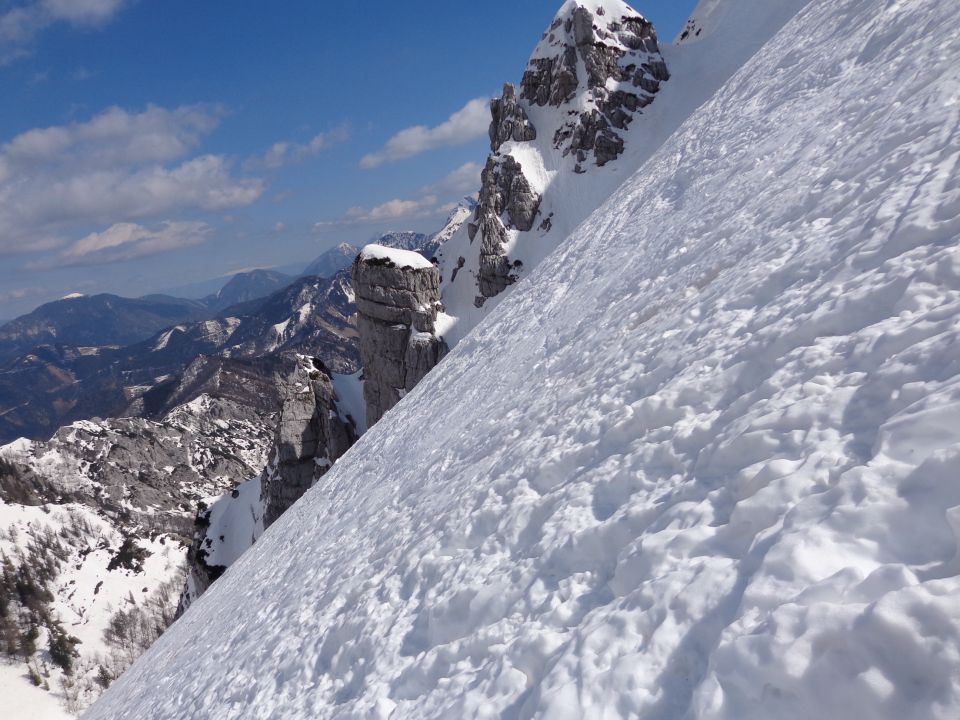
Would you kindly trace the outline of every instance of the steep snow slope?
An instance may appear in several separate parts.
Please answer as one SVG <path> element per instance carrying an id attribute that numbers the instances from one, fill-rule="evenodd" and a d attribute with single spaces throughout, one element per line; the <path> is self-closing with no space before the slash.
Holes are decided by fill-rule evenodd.
<path id="1" fill-rule="evenodd" d="M 302 499 L 93 708 L 88 718 L 689 718 L 725 720 L 956 718 L 960 713 L 960 352 L 960 50 L 954 0 L 813 0 L 633 177 Z"/>

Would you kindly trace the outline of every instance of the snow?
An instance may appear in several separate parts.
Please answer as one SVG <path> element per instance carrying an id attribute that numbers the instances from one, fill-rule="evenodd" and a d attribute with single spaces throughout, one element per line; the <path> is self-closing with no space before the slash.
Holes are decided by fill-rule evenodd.
<path id="1" fill-rule="evenodd" d="M 633 717 L 662 720 L 954 719 L 960 716 L 960 352 L 960 49 L 954 0 L 813 0 L 585 223 L 528 277 L 225 574 L 92 709 L 87 718 L 597 718 Z"/>
<path id="2" fill-rule="evenodd" d="M 417 252 L 392 248 L 374 244 L 368 244 L 361 252 L 362 261 L 377 260 L 388 261 L 400 268 L 421 269 L 433 267 L 432 263 Z"/>
<path id="3" fill-rule="evenodd" d="M 70 538 L 70 554 L 51 587 L 54 599 L 50 606 L 54 618 L 62 622 L 65 631 L 79 640 L 77 666 L 79 676 L 90 675 L 111 651 L 103 635 L 115 610 L 130 606 L 128 598 L 145 600 L 144 588 L 154 589 L 177 576 L 184 559 L 184 550 L 171 535 L 138 539 L 138 546 L 150 553 L 140 573 L 122 569 L 108 570 L 108 565 L 124 539 L 123 533 L 96 512 L 83 504 L 49 505 L 38 507 L 10 504 L 0 501 L 0 528 L 5 533 L 0 539 L 0 549 L 7 557 L 14 557 L 16 540 L 29 537 L 30 530 L 52 529 L 67 538 L 67 530 L 85 522 L 87 529 L 81 538 Z M 29 681 L 26 663 L 0 660 L 0 687 L 2 691 L 4 718 L 72 718 L 64 707 L 64 696 L 60 683 L 63 673 L 42 652 L 30 660 L 46 681 L 48 689 L 36 687 Z M 46 630 L 36 644 L 43 649 L 46 642 Z M 8 714 L 7 699 L 14 710 Z"/>
<path id="4" fill-rule="evenodd" d="M 153 347 L 154 351 L 160 351 L 166 349 L 172 337 L 176 333 L 185 333 L 188 327 L 184 325 L 178 325 L 168 330 L 163 332 L 159 337 Z"/>
<path id="5" fill-rule="evenodd" d="M 356 426 L 357 432 L 361 435 L 367 431 L 366 418 L 366 404 L 363 393 L 364 384 L 362 370 L 349 375 L 333 373 L 331 377 L 336 395 L 337 411 L 341 418 L 349 418 L 353 420 Z"/>
<path id="6" fill-rule="evenodd" d="M 73 718 L 50 693 L 39 687 L 32 685 L 27 675 L 27 666 L 21 663 L 9 664 L 0 659 L 0 685 L 4 690 L 2 701 L 3 717 L 9 720 L 24 718 L 31 720 L 69 720 Z"/>
<path id="7" fill-rule="evenodd" d="M 206 535 L 210 544 L 207 546 L 208 554 L 205 561 L 208 565 L 229 567 L 252 545 L 263 532 L 263 512 L 261 500 L 261 483 L 258 477 L 241 484 L 230 493 L 205 500 L 210 506 L 209 529 Z"/>

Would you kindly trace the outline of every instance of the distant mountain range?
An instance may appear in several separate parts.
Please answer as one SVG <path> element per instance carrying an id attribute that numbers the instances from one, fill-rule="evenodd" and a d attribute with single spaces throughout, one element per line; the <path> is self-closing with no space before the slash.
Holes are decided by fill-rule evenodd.
<path id="1" fill-rule="evenodd" d="M 359 368 L 355 312 L 349 269 L 359 249 L 344 243 L 318 256 L 299 278 L 271 270 L 255 270 L 235 275 L 216 293 L 196 301 L 156 294 L 133 300 L 112 295 L 76 296 L 43 305 L 35 311 L 0 327 L 0 444 L 22 437 L 46 441 L 61 425 L 87 418 L 133 416 L 157 418 L 170 409 L 171 396 L 180 404 L 193 398 L 183 392 L 183 379 L 203 364 L 206 372 L 228 360 L 240 361 L 294 352 L 315 356 L 336 372 L 351 374 Z M 378 240 L 381 244 L 433 254 L 432 243 L 451 234 L 451 222 L 458 225 L 469 213 L 456 213 L 439 233 L 390 232 Z"/>
<path id="2" fill-rule="evenodd" d="M 214 317 L 177 323 L 141 341 L 123 346 L 80 347 L 66 344 L 44 344 L 34 347 L 0 369 L 0 444 L 22 437 L 46 439 L 63 424 L 90 417 L 152 416 L 194 361 L 203 355 L 237 359 L 261 357 L 289 350 L 315 355 L 334 368 L 348 373 L 356 371 L 359 361 L 355 347 L 354 308 L 346 270 L 333 278 L 301 278 L 270 296 L 233 306 Z"/>
<path id="3" fill-rule="evenodd" d="M 204 302 L 161 296 L 133 299 L 104 294 L 92 296 L 76 296 L 43 305 L 31 313 L 16 319 L 0 327 L 0 363 L 7 363 L 38 345 L 57 344 L 76 346 L 117 346 L 133 343 L 175 323 L 196 320 L 209 315 L 210 311 Z"/>

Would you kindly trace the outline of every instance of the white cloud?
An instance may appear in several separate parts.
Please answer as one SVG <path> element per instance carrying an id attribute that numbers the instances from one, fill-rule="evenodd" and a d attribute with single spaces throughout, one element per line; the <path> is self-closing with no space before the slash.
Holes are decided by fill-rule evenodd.
<path id="1" fill-rule="evenodd" d="M 340 220 L 316 223 L 315 230 L 323 230 L 324 228 L 355 224 L 386 222 L 397 220 L 440 215 L 451 212 L 456 205 L 449 198 L 476 192 L 479 188 L 482 166 L 473 162 L 468 162 L 451 172 L 438 182 L 420 188 L 416 197 L 408 199 L 394 199 L 373 208 L 352 207 Z"/>
<path id="2" fill-rule="evenodd" d="M 41 287 L 28 287 L 26 288 L 18 288 L 0 293 L 0 303 L 16 302 L 43 296 L 49 294 L 48 289 Z"/>
<path id="3" fill-rule="evenodd" d="M 458 168 L 436 183 L 425 187 L 420 190 L 421 194 L 454 195 L 461 195 L 477 192 L 480 186 L 481 173 L 483 168 L 479 163 L 469 162 Z"/>
<path id="4" fill-rule="evenodd" d="M 132 113 L 117 107 L 109 108 L 87 122 L 31 130 L 18 135 L 0 148 L 0 153 L 9 162 L 29 171 L 42 164 L 81 164 L 85 167 L 97 166 L 104 167 L 152 162 L 163 162 L 182 157 L 197 147 L 204 136 L 216 129 L 225 111 L 219 106 L 195 105 L 169 110 L 151 105 L 141 113 Z"/>
<path id="5" fill-rule="evenodd" d="M 167 221 L 155 230 L 133 223 L 118 223 L 99 233 L 93 233 L 74 243 L 59 255 L 58 259 L 45 262 L 45 266 L 65 266 L 116 262 L 160 253 L 201 244 L 207 240 L 213 229 L 204 222 L 173 222 Z"/>
<path id="6" fill-rule="evenodd" d="M 391 138 L 382 150 L 376 153 L 367 155 L 361 160 L 361 167 L 369 169 L 388 163 L 412 157 L 439 148 L 460 145 L 486 135 L 490 123 L 489 102 L 486 98 L 477 98 L 469 102 L 444 122 L 436 127 L 416 126 L 402 130 Z"/>
<path id="7" fill-rule="evenodd" d="M 96 25 L 107 21 L 127 4 L 127 0 L 41 0 L 35 4 L 41 7 L 48 17 L 55 21 L 64 21 L 79 25 Z"/>
<path id="8" fill-rule="evenodd" d="M 75 27 L 93 27 L 103 25 L 130 3 L 128 0 L 30 0 L 26 2 L 20 2 L 0 14 L 0 65 L 8 64 L 30 54 L 26 47 L 40 32 L 57 23 L 65 23 Z"/>
<path id="9" fill-rule="evenodd" d="M 346 223 L 371 223 L 382 222 L 405 218 L 417 217 L 438 212 L 439 201 L 436 196 L 431 195 L 417 200 L 409 200 L 395 199 L 373 208 L 367 209 L 356 207 L 348 210 L 344 219 Z"/>
<path id="10" fill-rule="evenodd" d="M 259 198 L 265 187 L 260 179 L 234 176 L 231 161 L 215 154 L 189 158 L 207 134 L 216 129 L 224 110 L 215 106 L 189 106 L 170 110 L 152 106 L 137 114 L 114 107 L 83 123 L 37 129 L 25 132 L 0 146 L 0 253 L 39 251 L 57 245 L 57 238 L 74 233 L 76 226 L 105 225 L 167 215 L 183 210 L 223 211 L 248 205 Z"/>
<path id="11" fill-rule="evenodd" d="M 249 169 L 276 169 L 280 167 L 304 161 L 340 143 L 347 141 L 350 136 L 350 130 L 346 125 L 327 132 L 316 135 L 310 142 L 303 144 L 291 142 L 277 142 L 263 155 L 250 160 L 244 165 Z"/>

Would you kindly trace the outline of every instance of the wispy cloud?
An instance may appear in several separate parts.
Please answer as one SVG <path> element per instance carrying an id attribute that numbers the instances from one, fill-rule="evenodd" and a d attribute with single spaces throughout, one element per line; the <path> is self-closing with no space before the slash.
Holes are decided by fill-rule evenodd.
<path id="1" fill-rule="evenodd" d="M 366 155 L 361 161 L 361 167 L 368 169 L 415 156 L 439 148 L 464 144 L 482 136 L 486 135 L 490 123 L 489 102 L 486 98 L 476 98 L 454 113 L 444 122 L 435 127 L 416 126 L 405 129 L 390 138 L 382 150 L 376 153 Z"/>
<path id="2" fill-rule="evenodd" d="M 189 106 L 170 110 L 152 106 L 136 114 L 114 107 L 85 122 L 30 130 L 0 146 L 0 254 L 48 249 L 64 242 L 58 239 L 70 234 L 76 226 L 117 224 L 189 210 L 223 211 L 248 205 L 259 198 L 265 186 L 260 179 L 234 176 L 231 160 L 219 155 L 189 156 L 197 149 L 203 138 L 216 128 L 225 111 L 217 106 Z"/>
<path id="3" fill-rule="evenodd" d="M 212 228 L 204 222 L 175 222 L 169 221 L 154 229 L 131 223 L 118 223 L 99 233 L 92 233 L 72 244 L 55 259 L 42 261 L 41 267 L 59 267 L 117 262 L 152 255 L 201 244 L 207 241 L 212 233 Z"/>
<path id="4" fill-rule="evenodd" d="M 473 162 L 468 162 L 450 173 L 438 182 L 427 186 L 420 190 L 420 194 L 459 195 L 477 192 L 480 186 L 481 173 L 483 168 L 480 164 Z"/>
<path id="5" fill-rule="evenodd" d="M 29 54 L 28 48 L 32 40 L 40 33 L 51 26 L 60 23 L 65 23 L 75 27 L 95 27 L 105 24 L 126 6 L 130 4 L 129 0 L 29 0 L 15 3 L 0 13 L 0 65 L 9 64 Z"/>
<path id="6" fill-rule="evenodd" d="M 348 126 L 344 125 L 327 132 L 318 134 L 313 139 L 306 143 L 298 143 L 285 141 L 276 143 L 267 150 L 263 155 L 252 158 L 245 163 L 245 167 L 250 170 L 269 169 L 275 169 L 307 160 L 336 145 L 347 141 L 350 137 L 350 130 Z"/>
<path id="7" fill-rule="evenodd" d="M 0 292 L 0 303 L 4 303 L 17 302 L 44 296 L 49 295 L 48 289 L 41 287 L 28 287 L 26 288 L 17 288 L 4 292 Z"/>

